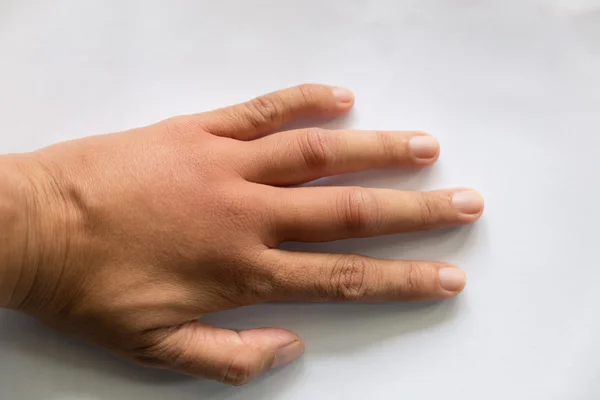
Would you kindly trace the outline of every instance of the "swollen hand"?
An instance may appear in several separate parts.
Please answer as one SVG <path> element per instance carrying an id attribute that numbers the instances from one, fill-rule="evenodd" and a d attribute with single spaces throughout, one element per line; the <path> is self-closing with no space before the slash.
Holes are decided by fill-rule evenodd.
<path id="1" fill-rule="evenodd" d="M 275 133 L 286 124 L 303 117 L 335 117 L 350 111 L 354 100 L 349 90 L 320 85 L 303 85 L 267 95 L 239 105 L 200 114 L 175 117 L 144 128 L 67 142 L 18 157 L 31 185 L 30 215 L 35 217 L 27 247 L 32 262 L 25 264 L 9 306 L 36 315 L 52 327 L 107 349 L 133 361 L 239 385 L 274 367 L 282 366 L 301 356 L 305 348 L 300 338 L 290 331 L 274 328 L 235 332 L 202 324 L 200 318 L 207 313 L 270 301 L 395 301 L 445 299 L 455 296 L 465 286 L 465 274 L 457 267 L 440 262 L 384 260 L 349 254 L 329 254 L 286 251 L 278 247 L 283 241 L 326 241 L 450 227 L 475 222 L 483 211 L 483 200 L 477 192 L 465 188 L 418 192 L 352 187 L 297 187 L 303 183 L 326 176 L 376 168 L 425 167 L 435 163 L 440 150 L 436 139 L 422 132 L 301 129 Z"/>

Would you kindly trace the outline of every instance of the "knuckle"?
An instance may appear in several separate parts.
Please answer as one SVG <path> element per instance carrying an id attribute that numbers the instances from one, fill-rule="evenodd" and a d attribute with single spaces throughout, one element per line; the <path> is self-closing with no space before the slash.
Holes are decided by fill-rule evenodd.
<path id="1" fill-rule="evenodd" d="M 337 209 L 341 211 L 340 217 L 342 226 L 350 232 L 361 232 L 367 234 L 376 230 L 379 217 L 379 206 L 377 198 L 371 190 L 363 188 L 358 187 L 342 192 Z"/>
<path id="2" fill-rule="evenodd" d="M 253 367 L 249 363 L 244 361 L 241 357 L 235 356 L 227 366 L 225 372 L 221 378 L 221 382 L 235 386 L 241 386 L 246 384 L 250 381 L 253 374 Z"/>
<path id="3" fill-rule="evenodd" d="M 418 208 L 419 210 L 418 214 L 419 222 L 424 225 L 430 225 L 434 223 L 439 218 L 440 212 L 439 208 L 433 199 L 425 194 L 426 193 L 421 193 L 417 199 Z"/>
<path id="4" fill-rule="evenodd" d="M 134 353 L 134 360 L 141 365 L 159 367 L 190 369 L 194 364 L 195 360 L 188 351 L 185 350 L 190 347 L 189 346 L 176 343 L 170 343 L 165 340 L 160 340 L 136 349 Z"/>
<path id="5" fill-rule="evenodd" d="M 317 89 L 315 85 L 311 84 L 302 84 L 297 87 L 297 91 L 300 97 L 305 105 L 309 105 L 313 103 L 317 93 L 316 94 Z"/>
<path id="6" fill-rule="evenodd" d="M 246 224 L 250 224 L 249 218 L 256 212 L 255 207 L 251 206 L 249 208 L 248 204 L 253 204 L 254 199 L 238 187 L 236 188 L 239 192 L 234 191 L 227 187 L 215 187 L 213 189 L 215 197 L 219 199 L 218 203 L 214 204 L 216 210 L 223 210 L 226 215 L 229 215 L 235 219 L 237 223 L 236 225 L 245 227 Z"/>
<path id="7" fill-rule="evenodd" d="M 257 266 L 251 263 L 248 263 L 243 266 L 238 267 L 235 271 L 228 271 L 227 274 L 230 277 L 224 276 L 223 278 L 228 280 L 231 288 L 229 290 L 229 299 L 232 304 L 239 306 L 261 303 L 269 300 L 275 291 L 275 280 L 274 273 L 268 269 L 263 267 Z"/>
<path id="8" fill-rule="evenodd" d="M 182 117 L 172 117 L 162 122 L 164 123 L 164 130 L 165 134 L 169 137 L 176 137 L 189 134 L 191 130 L 189 128 L 185 123 Z"/>
<path id="9" fill-rule="evenodd" d="M 250 122 L 258 126 L 265 123 L 272 124 L 279 124 L 283 123 L 285 110 L 283 104 L 274 97 L 262 96 L 254 99 L 247 103 L 250 112 L 249 114 Z"/>
<path id="10" fill-rule="evenodd" d="M 192 135 L 196 135 L 200 132 L 206 131 L 206 128 L 203 122 L 202 118 L 198 117 L 194 118 L 183 116 L 174 116 L 176 117 L 171 117 L 161 122 L 163 124 L 165 133 L 167 136 L 174 137 L 187 136 Z"/>
<path id="11" fill-rule="evenodd" d="M 278 271 L 263 260 L 263 253 L 265 250 L 261 247 L 256 247 L 239 246 L 234 244 L 230 244 L 230 250 L 236 255 L 220 262 L 220 267 L 214 274 L 216 281 L 221 283 L 215 288 L 220 297 L 230 306 L 237 307 L 262 303 L 271 300 L 276 292 L 279 281 Z"/>
<path id="12" fill-rule="evenodd" d="M 423 291 L 425 286 L 424 274 L 422 269 L 418 265 L 414 263 L 408 263 L 405 268 L 404 280 L 403 281 L 402 290 L 404 294 L 409 295 L 419 293 Z"/>
<path id="13" fill-rule="evenodd" d="M 330 136 L 326 134 L 325 130 L 318 128 L 306 129 L 303 135 L 299 135 L 299 151 L 304 161 L 308 168 L 315 169 L 323 168 L 327 166 L 329 159 L 331 155 Z"/>
<path id="14" fill-rule="evenodd" d="M 376 131 L 375 134 L 376 142 L 379 148 L 383 159 L 391 162 L 399 158 L 397 141 L 390 132 L 380 131 Z"/>
<path id="15" fill-rule="evenodd" d="M 354 255 L 350 255 L 341 257 L 334 267 L 332 271 L 330 284 L 333 297 L 339 299 L 346 301 L 356 301 L 365 297 L 367 289 L 365 283 L 370 265 L 366 258 Z"/>

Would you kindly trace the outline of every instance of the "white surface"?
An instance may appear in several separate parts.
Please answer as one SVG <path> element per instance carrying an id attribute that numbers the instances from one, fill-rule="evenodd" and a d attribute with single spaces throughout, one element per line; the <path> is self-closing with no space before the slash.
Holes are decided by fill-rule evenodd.
<path id="1" fill-rule="evenodd" d="M 457 263 L 470 273 L 466 292 L 454 301 L 425 305 L 267 305 L 211 316 L 218 325 L 234 327 L 277 326 L 293 329 L 305 338 L 308 349 L 304 360 L 241 389 L 134 367 L 53 333 L 28 318 L 8 312 L 0 312 L 0 399 L 108 400 L 155 399 L 528 399 L 597 399 L 600 395 L 600 300 L 600 268 L 597 261 L 600 193 L 597 180 L 600 143 L 600 0 L 422 0 L 354 1 L 344 0 L 246 1 L 87 1 L 1 0 L 0 9 L 0 151 L 24 151 L 65 139 L 146 124 L 175 114 L 207 110 L 279 88 L 307 81 L 345 85 L 356 91 L 356 111 L 339 126 L 390 129 L 422 129 L 437 135 L 442 145 L 442 159 L 432 171 L 413 174 L 394 171 L 335 178 L 332 183 L 422 189 L 464 185 L 479 188 L 487 200 L 485 217 L 474 227 L 455 231 L 335 243 L 316 247 L 340 251 L 358 251 L 378 257 L 439 259 Z"/>

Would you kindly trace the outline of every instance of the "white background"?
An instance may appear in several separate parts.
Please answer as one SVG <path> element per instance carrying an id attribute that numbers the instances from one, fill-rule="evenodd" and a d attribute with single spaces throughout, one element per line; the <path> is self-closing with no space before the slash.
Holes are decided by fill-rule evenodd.
<path id="1" fill-rule="evenodd" d="M 331 179 L 331 183 L 400 188 L 427 189 L 464 185 L 478 188 L 486 198 L 486 214 L 474 227 L 438 233 L 397 236 L 313 246 L 334 251 L 356 251 L 378 257 L 438 259 L 455 263 L 468 271 L 469 285 L 455 301 L 421 305 L 266 305 L 210 316 L 215 324 L 235 328 L 273 326 L 293 329 L 306 340 L 307 352 L 303 360 L 240 389 L 130 365 L 54 333 L 27 317 L 0 311 L 0 399 L 104 400 L 161 399 L 516 399 L 600 399 L 600 268 L 598 264 L 600 113 L 600 0 L 420 0 L 354 1 L 344 0 L 66 1 L 0 0 L 0 152 L 23 152 L 61 140 L 144 125 L 172 115 L 206 110 L 243 100 L 268 91 L 306 81 L 350 86 L 358 97 L 353 115 L 335 125 L 366 129 L 421 129 L 438 136 L 443 154 L 436 168 L 415 174 L 391 170 Z"/>

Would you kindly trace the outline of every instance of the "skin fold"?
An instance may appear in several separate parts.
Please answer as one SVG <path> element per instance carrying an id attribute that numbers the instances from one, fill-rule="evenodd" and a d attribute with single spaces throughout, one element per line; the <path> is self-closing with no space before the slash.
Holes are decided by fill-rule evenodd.
<path id="1" fill-rule="evenodd" d="M 298 185 L 321 177 L 369 169 L 427 167 L 437 160 L 440 146 L 432 136 L 421 132 L 329 130 L 314 128 L 280 131 L 288 123 L 306 117 L 336 117 L 348 112 L 355 102 L 352 93 L 342 88 L 310 84 L 277 91 L 238 105 L 199 114 L 178 116 L 145 127 L 61 143 L 31 153 L 0 156 L 0 306 L 31 314 L 55 329 L 101 347 L 132 361 L 237 385 L 246 383 L 269 369 L 287 364 L 301 356 L 305 345 L 297 335 L 284 329 L 266 328 L 236 332 L 202 324 L 201 317 L 207 313 L 270 301 L 368 301 L 376 302 L 445 299 L 457 295 L 465 286 L 465 274 L 458 267 L 435 261 L 381 260 L 354 254 L 315 254 L 278 249 L 283 241 L 326 241 L 459 226 L 477 221 L 483 210 L 483 200 L 477 192 L 464 188 L 417 192 L 351 187 L 310 187 Z"/>

